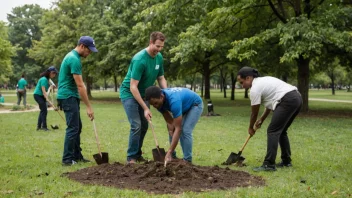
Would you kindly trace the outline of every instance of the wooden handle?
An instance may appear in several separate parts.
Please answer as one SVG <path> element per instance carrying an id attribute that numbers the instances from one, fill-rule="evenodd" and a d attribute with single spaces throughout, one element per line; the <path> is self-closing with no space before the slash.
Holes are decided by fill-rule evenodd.
<path id="1" fill-rule="evenodd" d="M 154 127 L 150 119 L 149 122 L 149 123 L 151 127 L 155 142 L 156 146 L 158 149 L 159 151 L 159 145 L 154 131 Z"/>
<path id="2" fill-rule="evenodd" d="M 253 136 L 249 135 L 246 140 L 240 151 L 242 152 L 247 144 L 249 140 L 249 139 Z"/>
<path id="3" fill-rule="evenodd" d="M 100 142 L 98 136 L 98 134 L 96 128 L 95 121 L 93 120 L 92 119 L 95 134 L 96 139 L 99 153 L 102 158 L 102 155 L 100 147 Z"/>
<path id="4" fill-rule="evenodd" d="M 58 110 L 56 106 L 54 104 L 53 106 L 53 102 L 52 104 L 49 100 L 47 101 L 55 110 L 56 108 L 59 115 L 62 119 L 65 123 L 65 120 Z"/>

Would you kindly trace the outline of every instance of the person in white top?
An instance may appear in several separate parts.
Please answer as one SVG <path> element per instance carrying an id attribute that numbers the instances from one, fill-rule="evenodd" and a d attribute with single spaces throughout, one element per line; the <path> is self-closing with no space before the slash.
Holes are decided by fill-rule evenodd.
<path id="1" fill-rule="evenodd" d="M 287 130 L 299 112 L 302 105 L 302 98 L 296 87 L 289 84 L 277 78 L 268 76 L 262 78 L 257 70 L 247 66 L 240 69 L 237 75 L 237 79 L 243 88 L 250 88 L 251 111 L 250 122 L 248 132 L 251 136 L 255 134 L 254 128 L 260 128 L 262 124 L 272 110 L 273 113 L 271 121 L 267 129 L 267 152 L 262 166 L 254 168 L 254 171 L 275 171 L 276 167 L 288 167 L 292 166 L 291 159 L 291 153 L 289 139 L 287 135 Z M 275 165 L 276 156 L 277 154 L 278 144 L 280 144 L 281 150 L 281 162 Z M 265 109 L 262 115 L 257 119 L 261 103 L 264 105 Z"/>

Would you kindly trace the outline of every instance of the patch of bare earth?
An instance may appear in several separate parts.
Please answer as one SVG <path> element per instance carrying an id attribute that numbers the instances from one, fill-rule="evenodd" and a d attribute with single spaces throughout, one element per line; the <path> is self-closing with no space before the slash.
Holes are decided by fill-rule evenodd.
<path id="1" fill-rule="evenodd" d="M 232 170 L 228 168 L 221 168 L 217 166 L 210 167 L 206 166 L 198 166 L 179 161 L 169 163 L 164 168 L 164 164 L 159 162 L 147 162 L 143 164 L 128 164 L 126 165 L 116 162 L 112 164 L 103 164 L 99 166 L 95 166 L 82 169 L 75 172 L 71 172 L 63 174 L 69 178 L 84 184 L 101 185 L 125 189 L 141 190 L 155 194 L 179 194 L 187 191 L 200 192 L 215 190 L 224 190 L 239 187 L 260 186 L 265 185 L 265 181 L 260 177 L 251 175 L 247 172 Z"/>

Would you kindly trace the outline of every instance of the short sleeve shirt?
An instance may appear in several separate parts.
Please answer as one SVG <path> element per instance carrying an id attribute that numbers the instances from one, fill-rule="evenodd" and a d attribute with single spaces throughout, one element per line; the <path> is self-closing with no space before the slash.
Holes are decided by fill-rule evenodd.
<path id="1" fill-rule="evenodd" d="M 57 98 L 60 99 L 66 99 L 70 97 L 73 97 L 80 98 L 78 91 L 78 89 L 73 76 L 74 74 L 78 75 L 82 75 L 82 67 L 80 57 L 77 51 L 73 50 L 67 54 L 63 60 L 61 65 L 60 70 L 58 81 L 58 89 Z"/>
<path id="2" fill-rule="evenodd" d="M 25 89 L 26 84 L 27 86 L 27 81 L 23 78 L 21 78 L 18 82 L 18 89 Z"/>
<path id="3" fill-rule="evenodd" d="M 283 96 L 287 93 L 294 90 L 297 90 L 297 88 L 277 78 L 271 77 L 267 76 L 269 77 L 258 77 L 253 79 L 252 86 L 250 92 L 250 96 L 251 104 L 252 106 L 260 104 L 262 104 L 267 108 L 273 110 L 275 110 L 276 106 L 280 101 Z"/>
<path id="4" fill-rule="evenodd" d="M 163 89 L 162 92 L 165 97 L 164 103 L 163 104 L 158 111 L 162 113 L 166 111 L 168 111 L 172 113 L 173 118 L 176 118 L 188 112 L 192 107 L 192 106 L 202 104 L 202 100 L 199 95 L 187 88 L 166 88 L 168 89 Z"/>
<path id="5" fill-rule="evenodd" d="M 45 87 L 45 91 L 47 91 L 49 87 L 49 83 L 48 79 L 44 76 L 40 78 L 35 88 L 34 93 L 34 94 L 38 95 L 43 96 L 42 87 L 43 86 Z"/>
<path id="6" fill-rule="evenodd" d="M 130 90 L 130 84 L 131 78 L 139 81 L 138 85 L 138 89 L 142 97 L 146 96 L 145 95 L 145 90 L 150 86 L 154 85 L 157 78 L 164 75 L 163 58 L 160 52 L 154 57 L 151 57 L 148 53 L 146 49 L 144 49 L 139 52 L 133 57 L 129 66 L 128 72 L 121 85 L 120 90 L 120 98 L 123 99 L 134 98 Z"/>

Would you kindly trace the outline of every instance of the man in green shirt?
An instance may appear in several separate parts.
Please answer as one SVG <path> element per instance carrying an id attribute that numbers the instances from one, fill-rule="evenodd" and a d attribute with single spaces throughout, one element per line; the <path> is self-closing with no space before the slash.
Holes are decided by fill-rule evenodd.
<path id="1" fill-rule="evenodd" d="M 78 162 L 89 162 L 89 160 L 84 159 L 81 152 L 82 150 L 80 146 L 80 137 L 82 126 L 80 115 L 80 100 L 81 98 L 87 107 L 87 114 L 91 121 L 94 119 L 94 113 L 88 98 L 86 89 L 82 77 L 82 72 L 81 57 L 85 58 L 92 52 L 97 52 L 93 38 L 86 36 L 82 36 L 79 40 L 76 48 L 67 54 L 63 60 L 60 69 L 58 84 L 58 94 L 57 92 L 58 105 L 65 113 L 67 127 L 66 131 L 62 163 L 66 166 L 70 166 L 75 164 Z"/>
<path id="2" fill-rule="evenodd" d="M 148 120 L 151 120 L 152 115 L 149 109 L 149 104 L 144 97 L 146 88 L 155 84 L 156 79 L 157 80 L 161 88 L 167 88 L 167 83 L 164 77 L 163 58 L 160 52 L 164 46 L 165 36 L 160 32 L 153 32 L 150 36 L 149 46 L 136 54 L 135 54 L 131 61 L 127 74 L 120 88 L 120 97 L 131 126 L 127 154 L 127 163 L 135 163 L 138 161 L 144 161 L 141 150 L 146 132 L 148 128 Z"/>
<path id="3" fill-rule="evenodd" d="M 18 97 L 17 105 L 20 105 L 22 97 L 23 97 L 23 105 L 26 106 L 26 91 L 27 81 L 25 80 L 25 76 L 26 75 L 22 74 L 21 78 L 18 82 L 17 87 L 17 99 Z"/>

